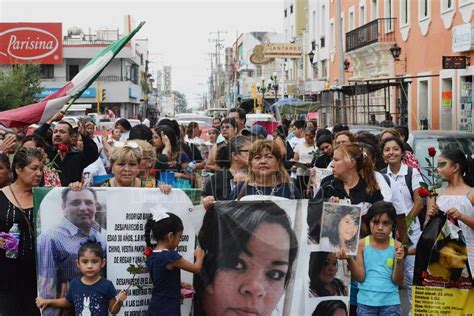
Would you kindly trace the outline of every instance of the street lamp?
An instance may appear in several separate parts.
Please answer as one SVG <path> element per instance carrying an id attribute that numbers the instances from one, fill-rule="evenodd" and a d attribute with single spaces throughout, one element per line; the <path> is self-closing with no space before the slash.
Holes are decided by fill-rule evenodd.
<path id="1" fill-rule="evenodd" d="M 265 81 L 265 77 L 263 76 L 261 76 L 261 83 L 257 83 L 256 85 L 257 89 L 258 92 L 262 93 L 262 110 L 264 110 L 264 100 L 265 92 L 269 89 L 266 86 Z"/>
<path id="2" fill-rule="evenodd" d="M 399 59 L 399 57 L 401 53 L 401 49 L 395 42 L 392 47 L 391 46 L 390 51 L 394 59 L 394 60 L 398 61 Z"/>
<path id="3" fill-rule="evenodd" d="M 268 88 L 273 90 L 274 92 L 275 97 L 275 101 L 279 100 L 278 99 L 278 91 L 279 87 L 277 75 L 277 72 L 274 72 L 270 78 L 268 86 Z"/>

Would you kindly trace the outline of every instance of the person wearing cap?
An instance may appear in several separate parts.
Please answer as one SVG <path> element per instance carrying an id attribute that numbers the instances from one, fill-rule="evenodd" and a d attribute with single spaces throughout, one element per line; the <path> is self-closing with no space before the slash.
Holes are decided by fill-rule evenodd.
<path id="1" fill-rule="evenodd" d="M 60 111 L 36 130 L 34 134 L 46 138 L 49 128 L 53 122 L 58 122 L 54 127 L 52 140 L 53 146 L 45 146 L 45 150 L 50 160 L 60 172 L 61 185 L 65 187 L 74 182 L 80 182 L 82 178 L 83 169 L 96 161 L 99 156 L 98 148 L 94 141 L 89 137 L 83 124 L 79 123 L 78 132 L 82 135 L 83 145 L 83 150 L 75 152 L 71 150 L 71 136 L 73 133 L 73 128 L 70 123 L 62 120 L 64 116 L 64 112 Z M 57 148 L 61 144 L 67 145 L 68 150 L 59 152 Z"/>
<path id="2" fill-rule="evenodd" d="M 255 124 L 250 128 L 246 128 L 241 131 L 241 135 L 244 136 L 251 137 L 255 137 L 258 139 L 266 139 L 268 135 L 268 134 L 265 128 L 259 125 Z"/>

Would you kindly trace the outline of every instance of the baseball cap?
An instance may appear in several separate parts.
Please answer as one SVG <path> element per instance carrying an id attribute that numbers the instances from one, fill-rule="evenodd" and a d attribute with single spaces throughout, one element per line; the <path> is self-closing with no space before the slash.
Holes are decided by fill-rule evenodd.
<path id="1" fill-rule="evenodd" d="M 265 128 L 259 125 L 255 124 L 249 129 L 247 128 L 242 130 L 241 132 L 242 136 L 256 136 L 263 139 L 266 139 L 268 134 Z"/>

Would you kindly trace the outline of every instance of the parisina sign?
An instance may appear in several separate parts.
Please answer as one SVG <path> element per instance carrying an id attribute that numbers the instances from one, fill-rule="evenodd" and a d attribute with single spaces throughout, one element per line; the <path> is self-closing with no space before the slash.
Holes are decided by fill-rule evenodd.
<path id="1" fill-rule="evenodd" d="M 0 23 L 0 64 L 30 63 L 53 64 L 62 64 L 62 23 Z"/>

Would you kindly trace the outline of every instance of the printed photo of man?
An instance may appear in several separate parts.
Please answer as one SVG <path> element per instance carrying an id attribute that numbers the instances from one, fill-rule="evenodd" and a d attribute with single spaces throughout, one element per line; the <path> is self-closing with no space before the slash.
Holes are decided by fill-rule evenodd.
<path id="1" fill-rule="evenodd" d="M 75 277 L 80 275 L 76 261 L 79 248 L 82 242 L 93 237 L 100 242 L 105 252 L 106 248 L 106 233 L 96 221 L 95 218 L 98 206 L 96 192 L 91 189 L 83 189 L 79 191 L 66 188 L 61 193 L 63 217 L 58 225 L 47 231 L 41 233 L 38 237 L 38 293 L 40 297 L 47 298 L 56 298 L 65 297 L 70 281 Z M 61 315 L 61 310 L 54 308 L 49 308 L 44 311 L 43 315 L 47 316 L 54 315 Z"/>

